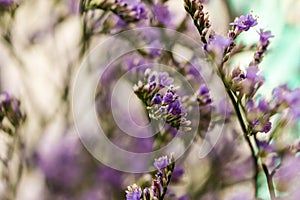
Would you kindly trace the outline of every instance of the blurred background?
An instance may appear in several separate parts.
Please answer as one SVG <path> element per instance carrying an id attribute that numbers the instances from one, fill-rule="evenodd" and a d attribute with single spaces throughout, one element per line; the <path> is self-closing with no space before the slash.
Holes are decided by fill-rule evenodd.
<path id="1" fill-rule="evenodd" d="M 0 7 L 0 92 L 6 91 L 21 100 L 21 104 L 27 116 L 26 122 L 19 131 L 25 146 L 22 150 L 25 158 L 26 167 L 19 182 L 15 199 L 21 200 L 60 199 L 74 199 L 74 188 L 76 188 L 78 199 L 125 199 L 125 187 L 142 175 L 128 174 L 119 172 L 105 167 L 100 164 L 89 155 L 82 146 L 78 147 L 77 135 L 73 125 L 71 97 L 73 83 L 83 58 L 81 51 L 83 19 L 79 11 L 79 1 L 75 0 L 18 0 L 8 11 Z M 250 1 L 234 0 L 208 0 L 206 9 L 209 13 L 214 29 L 218 32 L 225 35 L 228 30 L 228 24 L 238 16 L 251 12 L 258 17 L 258 26 L 241 36 L 239 40 L 251 45 L 257 40 L 259 27 L 271 31 L 275 37 L 271 39 L 269 50 L 264 60 L 261 64 L 262 73 L 266 78 L 266 83 L 261 92 L 270 94 L 273 87 L 286 83 L 293 88 L 300 87 L 300 0 L 254 0 Z M 196 200 L 198 196 L 203 195 L 201 199 L 218 199 L 205 190 L 197 190 L 206 182 L 204 175 L 214 163 L 208 160 L 195 160 L 196 152 L 192 149 L 182 165 L 188 166 L 181 185 L 177 186 L 179 193 L 187 189 L 195 195 L 190 198 Z M 222 189 L 223 199 L 233 199 L 233 191 L 242 191 L 241 196 L 253 195 L 247 188 L 251 187 L 250 176 L 246 171 L 233 171 L 245 175 L 248 181 L 240 183 L 235 189 L 230 184 L 240 179 L 234 176 L 224 184 L 228 187 Z M 171 15 L 178 21 L 185 16 L 182 0 L 170 0 L 168 3 Z M 238 65 L 248 64 L 252 57 L 250 53 L 245 53 L 236 61 Z M 95 36 L 91 41 L 88 52 L 107 36 Z M 10 140 L 1 135 L 0 146 L 0 151 L 5 152 L 6 144 L 10 144 Z M 4 193 L 7 188 L 6 181 L 1 179 L 0 195 Z M 262 187 L 260 194 L 263 200 L 269 198 Z M 190 34 L 197 39 L 197 32 Z M 249 161 L 242 160 L 245 166 Z M 56 170 L 60 171 L 55 174 L 50 173 Z M 62 175 L 64 180 L 58 180 Z M 80 166 L 86 167 L 83 171 Z M 143 178 L 148 180 L 147 176 Z"/>

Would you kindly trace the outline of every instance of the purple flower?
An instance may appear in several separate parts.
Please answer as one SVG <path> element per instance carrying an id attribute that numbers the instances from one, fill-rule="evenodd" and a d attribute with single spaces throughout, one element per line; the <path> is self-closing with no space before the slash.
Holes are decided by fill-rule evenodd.
<path id="1" fill-rule="evenodd" d="M 181 104 L 178 100 L 177 100 L 173 102 L 168 105 L 167 109 L 168 113 L 169 113 L 176 116 L 176 115 L 180 115 L 182 113 Z"/>
<path id="2" fill-rule="evenodd" d="M 169 157 L 167 156 L 163 156 L 161 157 L 160 157 L 156 159 L 155 158 L 154 165 L 159 171 L 161 171 L 169 165 L 171 164 L 171 161 Z"/>
<path id="3" fill-rule="evenodd" d="M 249 100 L 246 105 L 247 117 L 247 119 L 251 126 L 253 132 L 262 132 L 266 133 L 270 131 L 272 127 L 272 123 L 270 121 L 270 116 L 271 116 L 269 112 L 270 110 L 268 103 L 263 99 L 260 99 L 259 103 L 257 104 L 254 103 L 253 100 Z"/>
<path id="4" fill-rule="evenodd" d="M 190 197 L 188 195 L 184 195 L 182 196 L 177 200 L 190 200 Z"/>
<path id="5" fill-rule="evenodd" d="M 83 168 L 82 161 L 80 155 L 80 147 L 78 141 L 73 139 L 67 138 L 63 138 L 53 146 L 42 149 L 38 152 L 37 151 L 36 157 L 37 163 L 39 167 L 43 173 L 48 182 L 55 187 L 59 188 L 62 190 L 78 187 L 82 180 L 83 176 Z"/>
<path id="6" fill-rule="evenodd" d="M 156 40 L 152 42 L 151 42 L 147 48 L 146 50 L 148 54 L 149 54 L 154 57 L 157 57 L 161 55 L 161 51 L 163 47 L 162 46 L 160 42 Z"/>
<path id="7" fill-rule="evenodd" d="M 199 89 L 198 94 L 199 95 L 201 96 L 202 95 L 208 94 L 209 93 L 209 89 L 207 88 L 206 84 L 202 84 Z"/>
<path id="8" fill-rule="evenodd" d="M 272 35 L 270 31 L 263 31 L 261 28 L 259 33 L 258 31 L 260 38 L 260 42 L 263 44 L 265 44 L 269 42 L 269 39 L 274 37 L 274 35 Z"/>
<path id="9" fill-rule="evenodd" d="M 163 5 L 159 4 L 155 4 L 153 7 L 153 15 L 159 24 L 160 24 L 168 25 L 170 23 L 171 17 L 170 13 L 167 7 Z"/>
<path id="10" fill-rule="evenodd" d="M 209 39 L 209 42 L 207 48 L 208 51 L 213 50 L 217 48 L 217 49 L 221 49 L 222 53 L 226 47 L 227 48 L 232 42 L 232 39 L 223 37 L 223 36 L 216 34 L 212 35 L 211 36 Z"/>
<path id="11" fill-rule="evenodd" d="M 264 123 L 262 129 L 258 130 L 259 131 L 264 133 L 268 133 L 270 131 L 272 127 L 272 123 L 268 121 Z"/>
<path id="12" fill-rule="evenodd" d="M 183 167 L 179 166 L 176 166 L 173 172 L 172 177 L 172 182 L 176 183 L 176 182 L 180 181 L 180 178 L 181 180 L 183 173 L 184 175 L 184 171 Z"/>
<path id="13" fill-rule="evenodd" d="M 220 62 L 222 60 L 224 52 L 224 50 L 232 44 L 233 40 L 230 38 L 226 38 L 220 35 L 214 34 L 212 35 L 211 35 L 209 39 L 208 44 L 204 44 L 203 48 L 208 52 L 213 55 L 213 58 L 218 62 Z"/>
<path id="14" fill-rule="evenodd" d="M 197 96 L 197 100 L 200 106 L 203 106 L 211 103 L 212 101 L 209 94 L 209 90 L 206 85 L 207 84 L 202 84 L 199 89 L 198 92 Z"/>
<path id="15" fill-rule="evenodd" d="M 165 87 L 167 87 L 171 85 L 172 82 L 173 84 L 174 79 L 169 77 L 169 74 L 166 72 L 159 72 L 158 75 L 158 84 L 159 82 L 160 86 Z"/>
<path id="16" fill-rule="evenodd" d="M 140 200 L 140 199 L 142 195 L 142 191 L 140 187 L 135 184 L 132 185 L 127 187 L 126 194 L 127 192 L 126 196 L 126 200 Z"/>
<path id="17" fill-rule="evenodd" d="M 257 91 L 263 84 L 264 82 L 264 78 L 258 74 L 259 70 L 259 68 L 255 65 L 250 65 L 246 70 L 246 77 L 242 83 L 241 87 L 242 92 L 248 96 L 253 96 Z"/>
<path id="18" fill-rule="evenodd" d="M 171 91 L 168 91 L 163 97 L 163 104 L 169 104 L 175 100 L 175 96 L 177 95 L 173 95 L 175 94 Z"/>
<path id="19" fill-rule="evenodd" d="M 269 103 L 264 99 L 263 98 L 259 100 L 259 102 L 258 107 L 260 111 L 265 113 L 270 111 Z"/>
<path id="20" fill-rule="evenodd" d="M 275 108 L 278 112 L 283 110 L 287 108 L 289 108 L 290 113 L 293 120 L 298 120 L 300 117 L 300 88 L 294 89 L 295 90 L 291 90 L 286 86 L 288 85 L 281 85 L 273 90 L 272 95 L 273 93 L 274 105 L 274 110 Z"/>
<path id="21" fill-rule="evenodd" d="M 7 7 L 13 4 L 13 0 L 0 0 L 0 7 L 3 6 L 3 7 Z"/>
<path id="22" fill-rule="evenodd" d="M 300 184 L 299 180 L 300 176 L 300 156 L 296 157 L 288 155 L 289 156 L 285 156 L 282 160 L 281 166 L 275 174 L 274 176 L 274 180 L 276 184 L 276 188 L 278 191 L 285 192 L 290 196 L 297 191 L 299 191 Z M 299 199 L 299 195 L 297 198 L 287 198 L 290 199 Z"/>
<path id="23" fill-rule="evenodd" d="M 152 100 L 153 104 L 161 104 L 162 100 L 162 96 L 158 93 L 157 93 Z"/>
<path id="24" fill-rule="evenodd" d="M 238 18 L 235 19 L 234 22 L 230 23 L 230 25 L 232 25 L 237 28 L 237 29 L 239 32 L 242 31 L 247 31 L 252 27 L 253 27 L 258 24 L 256 19 L 255 18 L 254 19 L 252 15 L 248 13 L 246 16 L 243 15 Z"/>
<path id="25" fill-rule="evenodd" d="M 138 3 L 140 4 L 135 5 L 132 10 L 133 12 L 134 10 L 134 16 L 136 20 L 147 19 L 147 14 L 146 9 L 144 4 Z"/>

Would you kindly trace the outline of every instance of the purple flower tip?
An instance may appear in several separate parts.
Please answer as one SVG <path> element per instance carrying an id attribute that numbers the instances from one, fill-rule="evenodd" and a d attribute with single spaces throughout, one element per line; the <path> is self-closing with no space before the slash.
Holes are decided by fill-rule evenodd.
<path id="1" fill-rule="evenodd" d="M 243 15 L 238 18 L 235 19 L 234 22 L 233 22 L 229 24 L 235 26 L 238 30 L 239 31 L 247 31 L 252 27 L 256 26 L 258 24 L 256 19 L 250 14 L 249 13 L 245 16 Z"/>
<path id="2" fill-rule="evenodd" d="M 157 93 L 152 100 L 153 104 L 161 104 L 162 100 L 162 99 L 161 95 Z"/>
<path id="3" fill-rule="evenodd" d="M 177 101 L 179 100 L 175 101 L 169 104 L 167 108 L 168 113 L 172 114 L 173 115 L 180 115 L 182 112 L 181 105 L 179 101 Z"/>
<path id="4" fill-rule="evenodd" d="M 161 4 L 155 4 L 153 7 L 153 12 L 154 16 L 158 22 L 158 23 L 168 25 L 166 24 L 170 23 L 171 17 L 170 13 L 167 7 Z"/>
<path id="5" fill-rule="evenodd" d="M 175 97 L 173 93 L 173 92 L 170 91 L 166 93 L 163 97 L 163 102 L 164 104 L 168 104 L 174 101 Z"/>
<path id="6" fill-rule="evenodd" d="M 154 165 L 157 169 L 161 171 L 163 169 L 167 167 L 171 162 L 170 158 L 167 157 L 169 156 L 163 156 L 157 159 L 155 159 L 154 164 Z"/>
<path id="7" fill-rule="evenodd" d="M 0 0 L 0 6 L 4 6 L 7 7 L 11 5 L 12 3 L 13 5 L 13 0 Z"/>
<path id="8" fill-rule="evenodd" d="M 270 122 L 266 122 L 263 127 L 262 132 L 267 133 L 271 130 L 272 126 L 272 123 Z"/>
<path id="9" fill-rule="evenodd" d="M 172 84 L 174 80 L 171 78 L 170 78 L 168 73 L 166 72 L 159 72 L 158 75 L 158 80 L 159 84 L 163 87 L 167 87 L 170 86 L 171 82 Z"/>
<path id="10" fill-rule="evenodd" d="M 268 42 L 270 38 L 272 38 L 275 36 L 273 35 L 272 35 L 270 31 L 263 31 L 261 28 L 259 33 L 258 31 L 258 33 L 260 37 L 260 42 L 264 44 Z"/>
<path id="11" fill-rule="evenodd" d="M 201 95 L 199 96 L 204 95 L 209 93 L 209 90 L 205 84 L 202 84 L 199 89 L 198 94 Z"/>
<path id="12" fill-rule="evenodd" d="M 142 195 L 142 191 L 140 187 L 135 184 L 132 185 L 127 187 L 126 196 L 126 200 L 140 200 L 140 198 Z"/>
<path id="13" fill-rule="evenodd" d="M 260 99 L 258 106 L 259 110 L 266 113 L 267 112 L 270 110 L 268 102 L 264 99 Z"/>
<path id="14" fill-rule="evenodd" d="M 229 46 L 232 42 L 232 39 L 228 38 L 226 38 L 220 35 L 215 34 L 211 36 L 209 40 L 209 45 L 217 48 L 218 47 L 222 49 L 224 49 Z"/>

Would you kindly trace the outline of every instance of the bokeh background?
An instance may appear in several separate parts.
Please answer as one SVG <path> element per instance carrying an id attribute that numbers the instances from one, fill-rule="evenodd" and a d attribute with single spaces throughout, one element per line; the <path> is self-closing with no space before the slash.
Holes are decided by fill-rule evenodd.
<path id="1" fill-rule="evenodd" d="M 50 157 L 65 134 L 71 141 L 76 140 L 77 136 L 75 129 L 72 124 L 73 120 L 71 112 L 72 106 L 70 97 L 72 84 L 82 60 L 80 53 L 80 47 L 82 28 L 82 19 L 79 13 L 79 2 L 75 0 L 49 0 L 45 1 L 35 0 L 20 0 L 16 11 L 11 17 L 6 11 L 0 10 L 0 29 L 1 33 L 0 48 L 0 91 L 7 91 L 20 99 L 27 116 L 26 122 L 20 131 L 25 145 L 24 153 L 29 166 L 33 164 L 31 159 L 38 152 L 42 152 L 43 156 Z M 266 78 L 266 84 L 262 89 L 262 93 L 271 94 L 271 89 L 283 83 L 287 83 L 292 87 L 300 87 L 300 0 L 254 0 L 250 1 L 234 0 L 209 0 L 206 7 L 209 12 L 214 29 L 221 33 L 226 34 L 229 24 L 237 16 L 251 12 L 258 17 L 259 27 L 270 30 L 275 37 L 271 39 L 270 49 L 261 65 L 262 72 Z M 37 200 L 44 196 L 46 184 L 44 175 L 41 169 L 35 167 L 26 169 L 21 180 L 16 198 L 21 200 Z M 184 187 L 190 187 L 190 190 L 195 190 L 194 185 L 201 184 L 197 181 L 189 178 L 201 176 L 209 167 L 208 161 L 202 160 L 200 168 L 190 168 L 187 173 Z M 179 19 L 185 15 L 182 0 L 171 0 L 168 4 L 170 5 L 172 16 Z M 256 27 L 239 38 L 250 45 L 259 38 Z M 251 54 L 245 53 L 243 59 L 237 59 L 237 64 L 243 65 L 251 60 Z M 194 159 L 192 152 L 186 159 L 186 163 L 199 163 L 200 161 Z M 105 37 L 97 37 L 91 44 L 91 49 L 99 43 Z M 5 144 L 8 140 L 1 136 L 0 145 L 0 150 L 5 149 Z M 99 180 L 104 182 L 112 176 L 101 174 Z M 260 195 L 264 200 L 268 198 L 263 188 Z M 230 196 L 232 189 L 224 190 L 226 198 Z M 1 186 L 0 193 L 6 188 Z M 93 165 L 97 165 L 97 161 L 92 161 Z M 241 185 L 241 189 L 250 185 Z M 90 157 L 87 152 L 84 157 Z M 295 134 L 299 133 L 296 128 Z"/>

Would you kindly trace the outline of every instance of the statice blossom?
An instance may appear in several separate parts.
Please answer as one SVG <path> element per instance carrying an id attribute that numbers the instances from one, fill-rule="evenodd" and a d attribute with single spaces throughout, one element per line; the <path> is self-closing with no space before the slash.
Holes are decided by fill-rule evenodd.
<path id="1" fill-rule="evenodd" d="M 140 187 L 135 184 L 134 184 L 130 186 L 129 185 L 126 191 L 127 195 L 126 193 L 126 200 L 140 200 L 140 199 L 142 195 L 142 191 Z"/>
<path id="2" fill-rule="evenodd" d="M 171 164 L 171 161 L 169 157 L 168 156 L 165 156 L 161 157 L 157 159 L 155 159 L 154 165 L 157 169 L 161 171 L 161 170 L 165 168 L 170 164 Z"/>
<path id="3" fill-rule="evenodd" d="M 149 117 L 156 120 L 160 120 L 164 121 L 168 124 L 177 130 L 181 128 L 187 131 L 190 130 L 190 126 L 191 122 L 186 118 L 187 113 L 186 112 L 182 102 L 181 97 L 177 95 L 175 86 L 171 84 L 173 80 L 168 74 L 167 72 L 161 72 L 151 71 L 150 69 L 146 69 L 144 74 L 146 79 L 143 81 L 138 81 L 133 87 L 135 93 L 141 100 L 145 104 L 146 108 L 149 113 Z"/>
<path id="4" fill-rule="evenodd" d="M 248 13 L 247 15 L 243 15 L 239 17 L 238 17 L 234 20 L 235 21 L 229 24 L 235 27 L 234 28 L 236 29 L 236 35 L 237 35 L 243 31 L 247 31 L 252 27 L 256 26 L 258 24 L 256 19 L 252 16 L 253 15 Z"/>
<path id="5" fill-rule="evenodd" d="M 168 189 L 168 187 L 171 181 L 171 178 L 175 168 L 175 161 L 173 155 L 169 156 L 163 156 L 158 158 L 154 160 L 154 165 L 158 170 L 158 171 L 153 179 L 150 187 L 146 187 L 142 190 L 138 185 L 134 184 L 128 187 L 127 192 L 126 190 L 127 195 L 126 196 L 127 200 L 140 200 L 143 196 L 143 200 L 150 200 L 159 199 L 163 200 L 164 198 L 167 194 Z"/>
<path id="6" fill-rule="evenodd" d="M 265 175 L 270 197 L 272 199 L 276 198 L 273 176 L 282 161 L 282 155 L 288 154 L 289 151 L 276 154 L 275 149 L 268 149 L 276 142 L 279 132 L 283 126 L 287 125 L 285 112 L 289 111 L 294 121 L 299 120 L 299 89 L 292 90 L 285 86 L 282 86 L 274 90 L 272 99 L 270 100 L 262 95 L 258 95 L 260 89 L 263 85 L 265 81 L 259 65 L 261 63 L 270 43 L 270 39 L 274 37 L 270 31 L 265 31 L 262 29 L 258 32 L 259 38 L 254 53 L 253 60 L 246 66 L 232 66 L 230 60 L 232 56 L 243 51 L 244 47 L 240 48 L 236 39 L 241 34 L 258 25 L 257 19 L 251 13 L 235 18 L 234 22 L 230 23 L 231 29 L 228 33 L 227 38 L 221 37 L 210 28 L 210 34 L 207 41 L 207 32 L 204 23 L 209 24 L 208 13 L 203 13 L 203 3 L 190 0 L 185 0 L 185 9 L 191 16 L 194 21 L 194 24 L 198 30 L 205 49 L 210 55 L 217 65 L 217 71 L 220 78 L 224 85 L 225 89 L 232 104 L 244 138 L 251 151 L 251 156 L 254 168 L 254 174 L 253 179 L 255 192 L 255 196 L 258 197 L 258 174 L 262 171 Z M 261 133 L 271 133 L 265 139 L 261 138 Z M 279 121 L 273 121 L 274 114 L 279 117 Z M 271 157 L 265 156 L 270 153 Z M 255 153 L 258 149 L 259 154 Z"/>
<path id="7" fill-rule="evenodd" d="M 92 10 L 93 9 L 101 9 L 106 11 L 110 11 L 117 15 L 118 16 L 126 23 L 134 22 L 140 20 L 147 19 L 147 13 L 145 5 L 138 0 L 131 1 L 127 0 L 118 0 L 114 1 L 110 0 L 103 0 L 99 2 L 97 1 L 91 1 L 90 5 Z"/>

